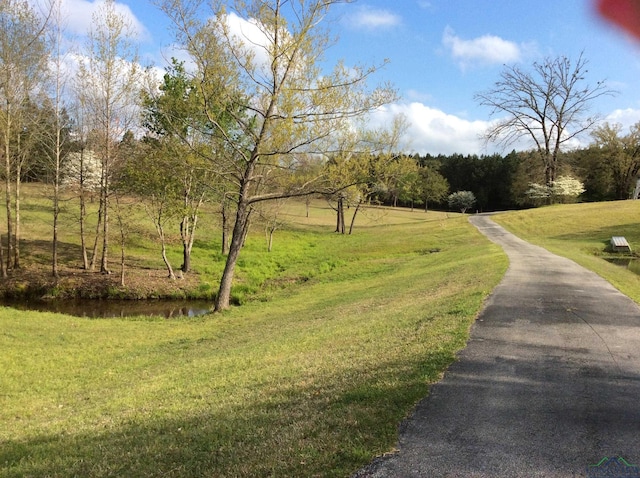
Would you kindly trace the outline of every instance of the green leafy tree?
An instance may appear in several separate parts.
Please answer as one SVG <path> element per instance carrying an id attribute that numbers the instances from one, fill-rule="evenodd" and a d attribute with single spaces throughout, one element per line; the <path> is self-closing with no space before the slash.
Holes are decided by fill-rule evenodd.
<path id="1" fill-rule="evenodd" d="M 232 195 L 235 207 L 235 218 L 228 254 L 214 308 L 219 311 L 229 307 L 235 267 L 248 230 L 253 209 L 257 203 L 295 196 L 303 196 L 327 188 L 325 178 L 320 176 L 303 184 L 278 178 L 293 175 L 299 165 L 295 159 L 298 154 L 323 154 L 336 150 L 335 135 L 353 129 L 355 121 L 396 98 L 395 92 L 385 85 L 373 90 L 367 89 L 367 80 L 378 68 L 365 68 L 338 63 L 332 71 L 323 70 L 323 55 L 331 42 L 323 26 L 323 20 L 338 0 L 314 0 L 295 2 L 283 0 L 228 1 L 237 17 L 250 20 L 251 38 L 231 30 L 224 2 L 211 1 L 212 15 L 205 21 L 199 2 L 167 0 L 160 3 L 175 25 L 179 42 L 186 48 L 195 64 L 195 76 L 204 99 L 202 110 L 213 127 L 225 140 L 218 148 L 226 153 L 222 157 L 217 153 L 207 155 L 212 171 L 234 184 Z M 232 119 L 232 127 L 220 123 L 220 118 Z"/>
<path id="2" fill-rule="evenodd" d="M 447 195 L 449 191 L 449 186 L 448 182 L 433 165 L 428 164 L 418 169 L 419 178 L 418 189 L 420 199 L 424 206 L 425 213 L 427 211 L 429 203 L 442 201 Z"/>
<path id="3" fill-rule="evenodd" d="M 148 145 L 153 155 L 165 169 L 164 182 L 149 183 L 148 186 L 158 187 L 161 196 L 170 191 L 176 191 L 167 197 L 167 201 L 155 204 L 163 207 L 165 213 L 169 207 L 173 211 L 178 211 L 183 254 L 182 273 L 188 273 L 191 268 L 191 252 L 195 240 L 199 214 L 201 207 L 208 196 L 217 196 L 212 192 L 221 192 L 217 195 L 220 199 L 225 195 L 219 188 L 224 182 L 212 183 L 211 179 L 212 175 L 202 158 L 204 149 L 213 152 L 210 148 L 216 132 L 203 112 L 202 96 L 194 79 L 188 76 L 182 64 L 174 59 L 159 88 L 159 95 L 153 90 L 143 92 L 143 125 L 148 131 Z M 145 167 L 142 160 L 135 167 Z"/>
<path id="4" fill-rule="evenodd" d="M 622 126 L 618 124 L 613 125 L 605 123 L 592 132 L 595 145 L 600 154 L 601 160 L 610 172 L 615 198 L 621 200 L 630 198 L 640 171 L 640 122 L 633 125 L 627 135 L 621 135 Z"/>

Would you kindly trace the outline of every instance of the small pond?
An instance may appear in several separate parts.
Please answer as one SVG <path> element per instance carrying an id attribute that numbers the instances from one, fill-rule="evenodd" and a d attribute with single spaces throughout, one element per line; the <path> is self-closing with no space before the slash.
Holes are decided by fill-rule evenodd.
<path id="1" fill-rule="evenodd" d="M 625 268 L 634 273 L 640 275 L 640 259 L 625 257 L 627 258 L 607 258 L 606 260 L 609 262 L 619 266 Z"/>
<path id="2" fill-rule="evenodd" d="M 158 316 L 168 318 L 193 317 L 206 314 L 212 311 L 213 301 L 173 300 L 51 300 L 47 301 L 37 300 L 22 300 L 20 301 L 2 301 L 0 305 L 22 310 L 31 310 L 62 313 L 79 317 L 94 318 L 107 318 L 141 316 Z"/>

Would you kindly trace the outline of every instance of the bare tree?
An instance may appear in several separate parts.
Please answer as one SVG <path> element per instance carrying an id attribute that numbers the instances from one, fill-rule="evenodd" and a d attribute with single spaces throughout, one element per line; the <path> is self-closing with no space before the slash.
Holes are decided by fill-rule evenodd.
<path id="1" fill-rule="evenodd" d="M 44 30 L 48 19 L 39 17 L 26 0 L 5 0 L 0 3 L 0 141 L 4 165 L 6 210 L 7 220 L 7 268 L 15 267 L 17 257 L 15 253 L 17 238 L 14 233 L 16 225 L 12 216 L 12 205 L 16 199 L 13 192 L 12 181 L 15 177 L 16 172 L 14 167 L 16 138 L 22 127 L 20 117 L 24 109 L 24 103 L 42 79 L 46 64 L 46 54 Z M 3 265 L 0 272 L 4 276 L 6 272 Z"/>
<path id="2" fill-rule="evenodd" d="M 86 110 L 85 115 L 91 126 L 91 130 L 96 134 L 95 151 L 101 160 L 100 215 L 102 226 L 102 250 L 100 269 L 101 273 L 109 273 L 108 262 L 111 184 L 118 157 L 117 144 L 126 132 L 132 129 L 138 117 L 137 109 L 142 72 L 138 62 L 137 52 L 134 46 L 135 35 L 132 26 L 123 15 L 118 14 L 113 0 L 104 0 L 94 16 L 85 51 L 86 60 L 80 63 L 78 91 L 81 103 Z"/>
<path id="3" fill-rule="evenodd" d="M 537 155 L 544 170 L 545 180 L 548 185 L 555 180 L 558 166 L 559 153 L 564 145 L 593 127 L 599 119 L 597 115 L 590 115 L 589 110 L 594 100 L 603 96 L 614 94 L 612 90 L 608 89 L 604 81 L 600 81 L 593 85 L 586 84 L 587 61 L 582 53 L 575 62 L 564 56 L 548 58 L 541 62 L 534 63 L 531 71 L 526 71 L 516 66 L 506 66 L 494 86 L 486 91 L 476 94 L 475 98 L 481 105 L 489 107 L 492 115 L 498 116 L 497 121 L 490 126 L 485 135 L 485 140 L 499 142 L 506 146 L 524 138 L 533 141 Z"/>

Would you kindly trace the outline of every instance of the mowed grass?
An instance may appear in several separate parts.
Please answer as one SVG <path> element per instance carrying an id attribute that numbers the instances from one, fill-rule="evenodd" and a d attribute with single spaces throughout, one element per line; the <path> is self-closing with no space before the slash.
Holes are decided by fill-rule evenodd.
<path id="1" fill-rule="evenodd" d="M 236 297 L 241 297 L 245 286 L 248 300 L 224 313 L 192 319 L 119 319 L 97 320 L 0 308 L 0 477 L 152 477 L 277 477 L 348 476 L 374 457 L 394 449 L 398 424 L 439 377 L 468 338 L 469 329 L 485 299 L 507 269 L 506 256 L 469 224 L 465 216 L 395 209 L 370 209 L 359 217 L 353 235 L 333 235 L 334 212 L 317 202 L 307 219 L 304 204 L 289 204 L 284 228 L 276 232 L 273 253 L 265 253 L 265 235 L 256 227 L 242 253 Z M 212 247 L 205 240 L 194 254 L 194 264 L 203 276 L 215 275 L 214 262 L 197 265 L 198 257 Z"/>
<path id="2" fill-rule="evenodd" d="M 522 238 L 545 248 L 554 253 L 569 258 L 600 275 L 630 297 L 640 304 L 640 275 L 605 260 L 606 258 L 619 257 L 620 254 L 611 253 L 607 251 L 612 236 L 625 236 L 633 249 L 640 250 L 640 201 L 622 201 L 548 206 L 531 210 L 505 213 L 494 216 L 494 220 Z"/>

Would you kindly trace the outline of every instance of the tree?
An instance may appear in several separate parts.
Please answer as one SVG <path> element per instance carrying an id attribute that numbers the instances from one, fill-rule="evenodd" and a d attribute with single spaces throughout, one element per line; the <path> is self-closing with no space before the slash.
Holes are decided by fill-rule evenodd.
<path id="1" fill-rule="evenodd" d="M 486 141 L 498 141 L 506 146 L 524 138 L 533 141 L 537 158 L 544 171 L 545 183 L 549 186 L 556 178 L 559 154 L 562 147 L 593 127 L 599 121 L 597 116 L 588 114 L 590 106 L 596 99 L 613 93 L 601 80 L 593 86 L 584 83 L 588 63 L 582 53 L 575 62 L 564 56 L 546 59 L 540 63 L 534 63 L 531 71 L 525 71 L 516 66 L 506 66 L 494 86 L 486 91 L 476 94 L 475 98 L 481 105 L 489 107 L 492 115 L 501 116 L 485 133 Z"/>
<path id="2" fill-rule="evenodd" d="M 385 84 L 373 90 L 367 89 L 367 80 L 379 67 L 347 66 L 339 62 L 331 72 L 321 70 L 324 54 L 330 43 L 322 22 L 332 6 L 342 0 L 308 0 L 292 2 L 285 0 L 230 1 L 237 18 L 247 19 L 246 28 L 238 33 L 232 30 L 226 10 L 220 1 L 212 2 L 214 16 L 203 22 L 199 1 L 162 0 L 161 5 L 178 29 L 178 39 L 190 54 L 195 64 L 197 81 L 204 99 L 202 110 L 216 132 L 222 139 L 215 154 L 209 154 L 210 167 L 215 174 L 232 182 L 235 218 L 229 250 L 215 305 L 216 312 L 228 308 L 235 267 L 247 233 L 253 209 L 260 202 L 326 191 L 329 186 L 321 175 L 302 184 L 280 179 L 295 173 L 299 166 L 297 158 L 300 153 L 326 155 L 336 150 L 336 134 L 352 130 L 359 119 L 396 98 L 395 92 Z M 232 121 L 232 126 L 218 123 L 220 118 Z M 251 30 L 251 38 L 244 32 Z M 221 158 L 219 150 L 226 152 Z"/>
<path id="3" fill-rule="evenodd" d="M 592 135 L 595 145 L 598 149 L 607 167 L 610 171 L 615 197 L 620 200 L 629 199 L 634 188 L 640 169 L 640 122 L 631 127 L 628 135 L 621 136 L 622 126 L 618 124 L 612 125 L 605 123 L 593 131 Z"/>
<path id="4" fill-rule="evenodd" d="M 530 188 L 526 193 L 528 197 L 534 200 L 553 203 L 558 202 L 566 202 L 574 200 L 585 191 L 584 186 L 582 182 L 570 176 L 560 176 L 549 185 L 542 185 L 535 183 L 530 183 Z"/>
<path id="5" fill-rule="evenodd" d="M 453 193 L 448 196 L 448 204 L 450 209 L 456 210 L 460 210 L 464 214 L 468 208 L 472 208 L 476 201 L 475 195 L 470 191 L 458 191 Z"/>
<path id="6" fill-rule="evenodd" d="M 420 183 L 419 188 L 421 201 L 424 203 L 424 208 L 425 212 L 428 211 L 428 204 L 431 202 L 437 202 L 441 201 L 446 197 L 449 190 L 449 185 L 447 180 L 431 165 L 426 165 L 418 169 L 419 173 Z"/>
<path id="7" fill-rule="evenodd" d="M 137 54 L 133 45 L 134 35 L 132 25 L 117 11 L 113 0 L 104 0 L 92 18 L 92 26 L 85 49 L 86 61 L 80 63 L 77 93 L 90 129 L 95 136 L 94 149 L 101 162 L 101 176 L 99 221 L 102 225 L 102 251 L 100 269 L 101 273 L 108 273 L 109 219 L 111 192 L 111 182 L 117 166 L 117 145 L 126 131 L 132 130 L 138 117 L 137 107 L 142 73 L 137 61 Z M 95 246 L 90 268 L 96 263 Z"/>
<path id="8" fill-rule="evenodd" d="M 64 25 L 61 8 L 62 8 L 61 0 L 51 0 L 50 4 L 52 15 L 52 21 L 49 31 L 49 43 L 52 47 L 50 91 L 52 111 L 51 118 L 51 128 L 44 129 L 45 135 L 43 139 L 43 144 L 45 148 L 47 161 L 46 170 L 51 172 L 53 185 L 52 208 L 53 221 L 52 230 L 52 274 L 56 279 L 59 275 L 58 266 L 58 236 L 60 205 L 60 189 L 62 178 L 63 161 L 67 155 L 70 137 L 71 121 L 64 107 L 64 99 L 66 83 L 66 77 L 64 71 L 64 62 L 63 41 Z"/>
<path id="9" fill-rule="evenodd" d="M 46 19 L 41 19 L 25 0 L 2 0 L 0 4 L 0 142 L 4 164 L 5 193 L 7 224 L 7 268 L 18 267 L 19 261 L 19 214 L 19 197 L 12 187 L 12 180 L 20 181 L 20 177 L 16 173 L 15 163 L 19 157 L 15 147 L 20 144 L 18 136 L 24 126 L 23 117 L 25 103 L 42 83 L 47 57 L 44 30 L 46 26 Z M 12 212 L 12 204 L 16 204 L 16 218 L 15 223 Z M 4 264 L 0 268 L 0 275 L 6 276 Z M 0 244 L 0 262 L 2 262 L 2 248 Z"/>
<path id="10" fill-rule="evenodd" d="M 212 189 L 217 191 L 222 181 L 215 185 L 211 184 L 206 162 L 202 161 L 201 150 L 211 144 L 211 126 L 202 110 L 202 97 L 193 78 L 188 78 L 183 64 L 174 59 L 165 76 L 157 94 L 154 88 L 143 92 L 143 125 L 148 131 L 147 143 L 156 157 L 161 157 L 164 169 L 172 174 L 162 174 L 165 183 L 155 183 L 160 192 L 179 189 L 180 193 L 171 197 L 173 202 L 179 201 L 179 204 L 170 204 L 173 211 L 178 210 L 181 216 L 180 232 L 183 248 L 183 263 L 181 267 L 182 272 L 187 273 L 191 267 L 191 253 L 195 237 L 199 211 L 207 195 L 211 195 Z"/>

